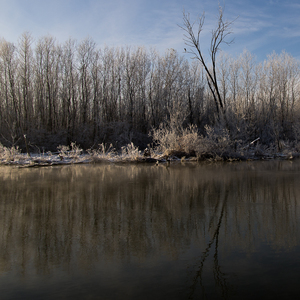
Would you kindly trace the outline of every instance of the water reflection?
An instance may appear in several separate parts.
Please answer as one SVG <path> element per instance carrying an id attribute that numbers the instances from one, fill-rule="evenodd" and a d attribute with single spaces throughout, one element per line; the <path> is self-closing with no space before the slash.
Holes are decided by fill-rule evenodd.
<path id="1" fill-rule="evenodd" d="M 252 284 L 257 288 L 271 287 L 274 282 L 262 283 L 254 274 L 263 274 L 266 280 L 284 280 L 273 273 L 274 261 L 278 272 L 289 263 L 293 263 L 297 268 L 292 271 L 284 269 L 290 293 L 295 293 L 297 286 L 293 286 L 290 279 L 299 269 L 299 183 L 300 165 L 298 161 L 285 162 L 257 162 L 232 164 L 172 165 L 167 169 L 163 166 L 135 165 L 87 165 L 32 169 L 0 168 L 0 275 L 3 280 L 0 284 L 0 293 L 10 299 L 27 299 L 39 298 L 48 299 L 58 298 L 67 299 L 101 298 L 108 299 L 163 299 L 171 297 L 175 299 L 224 299 L 253 297 Z M 287 263 L 287 254 L 294 255 Z M 259 264 L 260 256 L 265 258 Z"/>

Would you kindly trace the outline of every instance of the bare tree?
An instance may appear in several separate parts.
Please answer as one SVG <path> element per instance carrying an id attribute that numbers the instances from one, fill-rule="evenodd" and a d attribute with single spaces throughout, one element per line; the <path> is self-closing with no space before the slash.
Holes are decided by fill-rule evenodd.
<path id="1" fill-rule="evenodd" d="M 33 52 L 31 48 L 31 44 L 33 43 L 33 39 L 30 33 L 24 32 L 19 40 L 18 56 L 19 68 L 18 73 L 19 71 L 20 83 L 20 107 L 22 107 L 23 113 L 23 129 L 25 133 L 28 128 L 30 122 L 30 118 L 32 118 L 33 108 L 33 93 L 32 88 L 33 66 Z"/>
<path id="2" fill-rule="evenodd" d="M 92 95 L 92 84 L 91 71 L 95 54 L 96 46 L 95 42 L 91 38 L 87 38 L 82 41 L 79 45 L 77 49 L 78 61 L 79 66 L 78 67 L 79 71 L 80 83 L 80 95 L 81 123 L 86 124 L 90 117 L 90 107 Z"/>
<path id="3" fill-rule="evenodd" d="M 78 73 L 76 67 L 76 58 L 77 42 L 74 40 L 70 39 L 66 41 L 63 47 L 62 64 L 62 73 L 61 106 L 60 110 L 62 115 L 61 118 L 61 124 L 64 129 L 67 128 L 67 143 L 69 144 L 72 140 L 75 129 L 76 117 L 78 113 L 78 108 L 77 110 L 78 102 Z"/>
<path id="4" fill-rule="evenodd" d="M 195 56 L 193 58 L 198 60 L 204 68 L 206 73 L 207 81 L 210 90 L 212 94 L 213 98 L 215 102 L 217 113 L 225 114 L 225 100 L 226 99 L 222 98 L 218 84 L 216 61 L 217 55 L 220 49 L 222 43 L 229 45 L 233 42 L 233 40 L 227 41 L 226 39 L 231 33 L 231 26 L 234 21 L 223 21 L 223 13 L 224 9 L 219 5 L 219 12 L 217 24 L 216 28 L 212 30 L 210 48 L 209 50 L 211 66 L 209 65 L 204 56 L 203 51 L 201 47 L 200 37 L 204 24 L 205 16 L 204 12 L 200 18 L 199 16 L 198 25 L 198 29 L 196 33 L 194 31 L 194 26 L 196 22 L 191 23 L 190 18 L 190 14 L 183 12 L 183 25 L 179 26 L 185 31 L 184 38 L 185 43 L 188 48 L 186 52 Z"/>
<path id="5" fill-rule="evenodd" d="M 20 115 L 20 109 L 19 104 L 17 100 L 16 85 L 16 73 L 17 67 L 16 52 L 16 48 L 14 44 L 6 41 L 4 39 L 0 41 L 0 63 L 2 66 L 2 76 L 1 81 L 3 86 L 2 93 L 2 99 L 5 99 L 6 120 L 9 124 L 16 123 L 17 127 L 19 127 Z"/>

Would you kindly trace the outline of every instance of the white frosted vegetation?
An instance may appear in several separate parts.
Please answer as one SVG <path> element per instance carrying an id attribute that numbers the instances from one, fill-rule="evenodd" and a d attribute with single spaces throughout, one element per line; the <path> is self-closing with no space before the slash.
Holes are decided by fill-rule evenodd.
<path id="1" fill-rule="evenodd" d="M 203 160 L 218 161 L 231 161 L 261 159 L 289 159 L 298 158 L 300 154 L 300 144 L 288 143 L 280 140 L 278 144 L 271 144 L 267 146 L 260 143 L 260 137 L 245 145 L 241 140 L 232 141 L 228 130 L 220 128 L 205 127 L 205 136 L 199 134 L 198 128 L 194 125 L 187 128 L 179 126 L 173 121 L 168 124 L 162 124 L 158 129 L 154 129 L 151 134 L 155 143 L 150 147 L 142 151 L 131 142 L 117 151 L 113 146 L 102 143 L 96 148 L 84 151 L 75 143 L 71 143 L 71 146 L 60 145 L 55 153 L 49 151 L 45 153 L 33 154 L 23 153 L 16 147 L 7 148 L 0 144 L 0 164 L 9 165 L 14 165 L 26 167 L 51 166 L 69 164 L 96 163 L 106 162 L 109 163 L 132 162 L 149 162 L 147 163 L 178 161 L 199 161 Z"/>
<path id="2" fill-rule="evenodd" d="M 236 57 L 231 57 L 220 51 L 218 41 L 212 49 L 211 61 L 201 55 L 193 61 L 188 60 L 189 53 L 200 54 L 195 48 L 181 56 L 174 49 L 168 49 L 164 55 L 141 47 L 129 48 L 97 47 L 91 38 L 81 41 L 69 40 L 61 45 L 51 36 L 39 38 L 33 47 L 33 38 L 28 34 L 23 34 L 18 45 L 0 39 L 0 138 L 2 163 L 31 162 L 38 157 L 42 160 L 61 162 L 100 161 L 104 159 L 129 161 L 144 158 L 142 149 L 151 148 L 151 157 L 191 157 L 215 159 L 220 158 L 275 156 L 280 153 L 285 156 L 290 156 L 298 153 L 300 136 L 300 65 L 298 60 L 285 53 L 269 55 L 264 62 L 257 63 L 255 57 L 247 51 Z M 193 42 L 190 47 L 200 47 L 197 38 L 193 39 L 193 28 L 186 17 L 187 34 Z M 220 29 L 225 35 L 231 23 L 222 23 L 222 11 L 220 11 Z M 21 155 L 21 151 L 34 154 Z"/>

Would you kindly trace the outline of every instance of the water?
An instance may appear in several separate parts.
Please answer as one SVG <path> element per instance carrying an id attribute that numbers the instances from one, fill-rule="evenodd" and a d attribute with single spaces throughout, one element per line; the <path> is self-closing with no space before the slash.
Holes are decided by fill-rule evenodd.
<path id="1" fill-rule="evenodd" d="M 0 299 L 196 299 L 298 299 L 300 294 L 299 280 L 300 268 L 300 161 L 276 161 L 215 164 L 173 164 L 169 167 L 148 165 L 80 165 L 23 169 L 0 166 Z"/>

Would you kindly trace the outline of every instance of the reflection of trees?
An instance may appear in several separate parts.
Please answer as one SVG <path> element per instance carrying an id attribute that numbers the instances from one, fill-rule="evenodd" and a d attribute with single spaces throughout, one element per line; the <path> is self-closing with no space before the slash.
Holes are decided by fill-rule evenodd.
<path id="1" fill-rule="evenodd" d="M 189 299 L 193 299 L 198 284 L 200 284 L 202 290 L 202 294 L 206 299 L 205 289 L 205 285 L 203 282 L 203 270 L 205 262 L 209 255 L 213 244 L 215 245 L 214 259 L 213 268 L 213 272 L 215 283 L 221 290 L 221 293 L 224 299 L 228 298 L 230 287 L 226 279 L 226 274 L 221 271 L 221 267 L 219 263 L 218 253 L 219 235 L 222 222 L 225 211 L 228 198 L 229 190 L 226 188 L 223 198 L 220 194 L 220 200 L 215 206 L 214 210 L 214 214 L 211 218 L 210 227 L 212 226 L 213 221 L 212 219 L 214 218 L 218 220 L 211 239 L 207 244 L 204 252 L 202 253 L 200 261 L 198 270 L 196 271 L 196 275 L 194 276 L 190 294 Z"/>
<path id="2" fill-rule="evenodd" d="M 268 164 L 260 163 L 192 166 L 183 168 L 172 164 L 167 171 L 165 167 L 126 165 L 66 166 L 62 168 L 24 169 L 1 168 L 0 175 L 0 272 L 13 268 L 17 264 L 21 264 L 24 274 L 30 269 L 42 273 L 51 272 L 58 265 L 67 270 L 78 267 L 89 268 L 97 259 L 129 261 L 136 257 L 141 260 L 163 253 L 175 258 L 194 244 L 200 249 L 205 249 L 196 267 L 191 288 L 191 298 L 194 290 L 200 286 L 205 290 L 205 278 L 204 265 L 209 266 L 208 257 L 214 251 L 211 270 L 224 298 L 228 296 L 230 288 L 219 254 L 224 257 L 234 249 L 246 249 L 250 252 L 258 239 L 265 239 L 275 248 L 297 245 L 300 236 L 298 200 L 299 190 L 297 178 L 293 172 L 298 166 L 278 162 L 279 174 L 268 168 Z"/>

